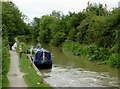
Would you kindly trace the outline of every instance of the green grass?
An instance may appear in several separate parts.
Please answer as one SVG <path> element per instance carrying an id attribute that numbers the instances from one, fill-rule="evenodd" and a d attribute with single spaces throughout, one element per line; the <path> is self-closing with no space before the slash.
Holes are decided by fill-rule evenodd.
<path id="1" fill-rule="evenodd" d="M 0 51 L 0 70 L 0 75 L 2 75 L 2 70 L 1 72 L 2 68 L 2 60 L 1 62 L 2 55 L 2 51 Z M 2 37 L 0 35 L 0 50 L 2 49 Z M 0 89 L 2 88 L 2 76 L 0 76 Z"/>
<path id="2" fill-rule="evenodd" d="M 2 87 L 8 87 L 9 85 L 9 81 L 6 75 L 2 75 L 2 80 L 3 78 L 2 83 Z"/>
<path id="3" fill-rule="evenodd" d="M 10 66 L 10 59 L 9 48 L 8 43 L 9 43 L 7 39 L 4 39 L 2 42 L 2 48 L 7 47 L 3 50 L 2 51 L 2 62 L 1 60 L 2 64 L 1 62 L 2 66 L 1 64 L 2 68 L 2 77 L 1 75 L 2 79 L 2 87 L 8 87 L 9 85 L 9 81 L 6 75 L 8 73 Z"/>
<path id="4" fill-rule="evenodd" d="M 20 69 L 21 72 L 25 73 L 24 78 L 25 81 L 29 88 L 30 87 L 50 87 L 50 86 L 43 83 L 44 84 L 36 84 L 40 82 L 40 76 L 39 76 L 34 68 L 29 65 L 31 64 L 29 59 L 27 59 L 27 55 L 24 53 L 22 53 L 22 59 L 19 59 L 19 63 Z M 25 44 L 24 45 L 23 43 L 22 48 L 25 52 L 24 48 L 26 48 Z M 18 49 L 19 45 L 18 44 L 17 50 L 18 56 L 19 54 L 19 49 L 18 51 L 19 47 Z"/>

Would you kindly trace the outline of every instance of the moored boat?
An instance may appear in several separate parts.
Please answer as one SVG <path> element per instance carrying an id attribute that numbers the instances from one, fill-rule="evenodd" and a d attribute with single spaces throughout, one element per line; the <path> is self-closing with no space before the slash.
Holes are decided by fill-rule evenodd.
<path id="1" fill-rule="evenodd" d="M 38 69 L 45 69 L 52 68 L 52 63 L 51 56 L 50 52 L 42 48 L 42 49 L 33 48 L 32 51 L 35 53 L 30 55 L 31 59 L 35 65 Z M 35 55 L 34 56 L 34 54 L 35 54 Z"/>

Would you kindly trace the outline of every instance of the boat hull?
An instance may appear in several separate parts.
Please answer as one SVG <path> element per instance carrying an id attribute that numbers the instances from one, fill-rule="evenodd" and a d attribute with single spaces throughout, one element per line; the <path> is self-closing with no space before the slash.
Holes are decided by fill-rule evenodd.
<path id="1" fill-rule="evenodd" d="M 35 66 L 39 69 L 45 69 L 52 68 L 52 61 L 46 60 L 41 60 L 37 62 L 36 61 L 34 62 Z"/>

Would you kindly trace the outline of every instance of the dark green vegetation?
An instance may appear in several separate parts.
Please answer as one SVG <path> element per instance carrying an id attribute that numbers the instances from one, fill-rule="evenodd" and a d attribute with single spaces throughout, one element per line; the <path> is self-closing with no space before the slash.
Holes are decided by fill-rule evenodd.
<path id="1" fill-rule="evenodd" d="M 10 38 L 14 38 L 16 36 L 20 35 L 24 35 L 25 34 L 25 30 L 24 29 L 26 24 L 24 22 L 25 16 L 23 15 L 22 14 L 17 7 L 16 5 L 15 7 L 15 4 L 11 2 L 2 2 L 2 27 L 3 37 L 9 36 L 10 40 L 14 40 Z"/>
<path id="2" fill-rule="evenodd" d="M 2 35 L 1 33 L 2 37 L 2 51 L 1 49 L 2 53 L 2 86 L 4 87 L 8 87 L 9 83 L 8 78 L 7 80 L 6 74 L 8 73 L 10 65 L 10 61 L 9 46 L 9 41 L 12 41 L 14 44 L 14 37 L 18 35 L 23 34 L 24 30 L 23 32 L 24 23 L 25 24 L 23 20 L 23 16 L 24 17 L 15 5 L 11 2 L 1 2 L 0 0 L 0 3 L 2 3 Z"/>
<path id="3" fill-rule="evenodd" d="M 9 42 L 12 41 L 13 43 L 15 42 L 14 38 L 18 36 L 18 40 L 23 41 L 24 41 L 25 38 L 25 41 L 27 37 L 31 38 L 27 35 L 29 34 L 30 35 L 29 31 L 30 29 L 28 31 L 28 26 L 24 21 L 26 17 L 26 16 L 21 13 L 15 4 L 10 1 L 4 1 L 6 2 L 2 2 L 2 34 L 3 32 L 2 37 L 2 50 L 3 48 L 2 53 L 2 79 L 3 77 L 2 84 L 3 86 L 1 87 L 8 87 L 9 83 L 8 79 L 7 79 L 6 75 L 9 70 L 10 62 L 9 46 Z M 24 53 L 23 53 L 22 57 L 23 55 L 23 60 L 20 60 L 20 66 L 21 72 L 23 72 L 27 74 L 24 77 L 25 80 L 29 87 L 49 87 L 48 85 L 44 84 L 39 84 L 39 85 L 36 83 L 40 82 L 40 77 L 39 77 L 34 69 L 35 68 L 29 68 L 30 66 L 30 62 L 27 58 L 25 53 Z M 23 50 L 23 52 L 24 52 L 28 49 L 25 44 L 22 44 Z M 19 38 L 23 38 L 21 40 Z M 17 51 L 18 53 L 18 49 L 17 47 Z"/>
<path id="4" fill-rule="evenodd" d="M 37 73 L 34 68 L 30 66 L 31 64 L 29 59 L 27 59 L 27 54 L 25 52 L 27 51 L 28 47 L 23 43 L 21 43 L 22 47 L 22 51 L 23 51 L 22 55 L 22 59 L 19 59 L 20 67 L 20 71 L 24 73 L 25 75 L 24 74 L 24 79 L 26 83 L 28 86 L 29 87 L 49 87 L 49 86 L 43 83 L 44 84 L 36 84 L 40 82 L 40 77 Z M 19 46 L 18 44 L 17 50 L 18 56 L 19 54 Z"/>
<path id="5" fill-rule="evenodd" d="M 118 52 L 120 51 L 119 47 L 120 47 L 118 43 L 120 23 L 120 11 L 117 7 L 111 11 L 105 11 L 105 10 L 102 4 L 96 5 L 98 4 L 90 4 L 87 8 L 85 12 L 81 12 L 75 13 L 76 12 L 71 12 L 70 11 L 68 15 L 63 15 L 62 13 L 58 11 L 54 11 L 49 15 L 45 15 L 40 18 L 35 17 L 31 23 L 27 24 L 24 22 L 26 18 L 26 16 L 22 14 L 15 4 L 11 2 L 7 1 L 8 2 L 2 2 L 2 26 L 3 26 L 2 30 L 3 34 L 2 33 L 3 40 L 2 44 L 3 48 L 7 46 L 6 50 L 3 50 L 3 66 L 1 67 L 5 68 L 5 72 L 3 74 L 8 72 L 9 62 L 8 41 L 13 41 L 14 43 L 14 38 L 17 37 L 21 42 L 25 42 L 29 40 L 34 39 L 41 42 L 51 44 L 57 46 L 63 46 L 63 49 L 66 49 L 72 52 L 76 55 L 81 55 L 85 56 L 88 60 L 93 61 L 98 61 L 98 64 L 107 64 L 113 67 L 118 68 L 120 67 L 120 58 L 118 58 Z M 26 72 L 31 73 L 29 74 L 24 76 L 25 81 L 29 81 L 29 77 L 33 78 L 37 78 L 37 75 L 36 77 L 32 77 L 34 74 L 31 76 L 30 74 L 32 74 L 30 70 L 30 69 L 35 72 L 32 68 L 28 68 L 30 65 L 28 60 L 20 60 L 23 71 L 21 68 L 22 73 L 23 72 L 25 71 L 24 69 L 27 69 Z M 31 81 L 35 81 L 35 85 L 39 80 L 37 79 Z M 28 86 L 35 86 L 31 84 L 27 82 Z M 24 62 L 26 64 L 22 65 Z M 5 77 L 3 77 L 4 81 Z"/>
<path id="6" fill-rule="evenodd" d="M 0 37 L 0 51 L 1 49 L 0 54 L 0 75 L 2 75 L 2 50 L 1 51 L 2 47 L 2 37 Z M 2 76 L 0 78 L 0 88 L 2 88 Z"/>
<path id="7" fill-rule="evenodd" d="M 80 44 L 76 43 L 69 42 L 65 42 L 63 45 L 63 49 L 66 51 L 70 51 L 75 55 L 82 55 L 88 59 L 90 61 L 97 61 L 98 63 L 98 65 L 103 64 L 107 64 L 111 66 L 112 67 L 119 68 L 120 64 L 119 60 L 118 55 L 117 53 L 113 53 L 111 49 L 105 49 L 101 47 L 96 46 L 95 44 L 87 45 Z"/>
<path id="8" fill-rule="evenodd" d="M 2 53 L 2 87 L 6 87 L 9 86 L 9 82 L 6 75 L 8 73 L 10 65 L 10 59 L 9 48 L 9 44 L 7 43 L 9 43 L 7 39 L 3 39 L 5 40 L 2 40 L 2 51 L 1 49 Z"/>
<path id="9" fill-rule="evenodd" d="M 40 18 L 37 18 L 35 17 L 33 22 L 30 24 L 29 28 L 31 28 L 30 33 L 31 37 L 42 43 L 48 43 L 57 46 L 62 46 L 63 43 L 65 48 L 67 47 L 76 55 L 84 55 L 88 60 L 93 61 L 98 61 L 98 64 L 107 64 L 113 67 L 118 68 L 120 67 L 120 60 L 118 57 L 119 48 L 118 43 L 118 36 L 120 25 L 120 10 L 117 8 L 116 8 L 111 11 L 106 11 L 103 6 L 102 4 L 96 5 L 98 4 L 90 4 L 87 8 L 85 12 L 81 12 L 77 13 L 73 12 L 69 12 L 69 14 L 65 16 L 61 12 L 53 11 L 52 14 L 48 15 L 45 15 Z M 76 44 L 77 42 L 77 46 Z"/>

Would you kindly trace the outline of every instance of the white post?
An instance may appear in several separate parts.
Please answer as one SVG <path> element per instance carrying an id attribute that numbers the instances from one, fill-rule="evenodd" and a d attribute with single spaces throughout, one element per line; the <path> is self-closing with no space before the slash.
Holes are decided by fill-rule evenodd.
<path id="1" fill-rule="evenodd" d="M 43 60 L 45 60 L 45 51 L 43 51 Z"/>

